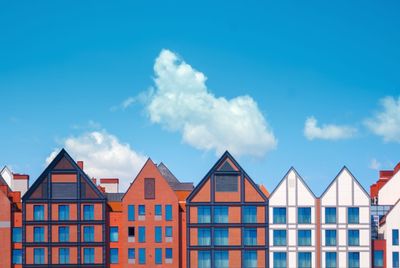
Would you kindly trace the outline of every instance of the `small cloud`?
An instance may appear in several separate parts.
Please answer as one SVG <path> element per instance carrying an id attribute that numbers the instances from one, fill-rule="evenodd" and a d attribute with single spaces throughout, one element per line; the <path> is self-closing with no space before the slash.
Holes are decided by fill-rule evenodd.
<path id="1" fill-rule="evenodd" d="M 353 127 L 343 125 L 325 124 L 320 127 L 316 124 L 318 123 L 315 117 L 310 117 L 305 120 L 304 134 L 307 139 L 311 140 L 316 139 L 331 140 L 348 139 L 353 137 L 357 133 L 357 129 Z"/>
<path id="2" fill-rule="evenodd" d="M 380 170 L 382 165 L 377 159 L 373 158 L 370 163 L 369 168 L 375 170 Z"/>
<path id="3" fill-rule="evenodd" d="M 130 107 L 136 103 L 146 103 L 150 98 L 153 93 L 153 89 L 151 88 L 150 88 L 146 91 L 144 91 L 138 94 L 137 96 L 133 97 L 129 97 L 122 101 L 119 105 L 113 106 L 110 109 L 110 111 L 125 110 Z"/>

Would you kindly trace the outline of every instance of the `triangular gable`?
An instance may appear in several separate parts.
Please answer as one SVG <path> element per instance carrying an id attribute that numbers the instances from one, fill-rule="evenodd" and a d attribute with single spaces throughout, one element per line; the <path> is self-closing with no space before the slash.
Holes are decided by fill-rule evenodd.
<path id="1" fill-rule="evenodd" d="M 382 205 L 392 205 L 397 202 L 397 200 L 400 196 L 400 195 L 393 195 L 393 190 L 391 189 L 399 189 L 400 183 L 400 171 L 397 171 L 382 187 L 378 192 L 378 203 Z"/>

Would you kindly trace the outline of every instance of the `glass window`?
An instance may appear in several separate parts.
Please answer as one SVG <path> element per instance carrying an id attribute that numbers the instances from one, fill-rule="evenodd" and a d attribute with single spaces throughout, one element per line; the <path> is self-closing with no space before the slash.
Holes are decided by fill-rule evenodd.
<path id="1" fill-rule="evenodd" d="M 206 228 L 199 228 L 198 231 L 198 245 L 202 245 L 200 246 L 206 245 L 210 245 L 210 229 Z"/>
<path id="2" fill-rule="evenodd" d="M 311 246 L 311 230 L 298 230 L 298 245 L 301 246 Z"/>
<path id="3" fill-rule="evenodd" d="M 84 242 L 94 242 L 94 226 L 85 226 L 83 227 L 84 235 Z"/>
<path id="4" fill-rule="evenodd" d="M 168 259 L 172 259 L 173 255 L 172 257 L 172 248 L 166 248 L 165 251 L 165 258 Z"/>
<path id="5" fill-rule="evenodd" d="M 276 224 L 286 224 L 286 208 L 282 207 L 275 207 L 277 208 L 273 208 L 273 223 Z"/>
<path id="6" fill-rule="evenodd" d="M 22 250 L 20 249 L 13 249 L 13 251 L 12 260 L 13 264 L 22 264 Z"/>
<path id="7" fill-rule="evenodd" d="M 311 252 L 299 252 L 298 255 L 298 268 L 311 268 Z"/>
<path id="8" fill-rule="evenodd" d="M 156 248 L 155 251 L 155 264 L 162 264 L 162 249 L 160 248 Z"/>
<path id="9" fill-rule="evenodd" d="M 348 223 L 351 224 L 358 224 L 359 222 L 359 208 L 357 207 L 349 207 L 348 210 Z"/>
<path id="10" fill-rule="evenodd" d="M 198 251 L 198 268 L 211 268 L 211 255 L 209 251 Z"/>
<path id="11" fill-rule="evenodd" d="M 135 237 L 135 227 L 128 227 L 128 237 Z"/>
<path id="12" fill-rule="evenodd" d="M 160 205 L 155 205 L 155 215 L 158 216 L 162 216 L 162 206 Z"/>
<path id="13" fill-rule="evenodd" d="M 335 224 L 336 222 L 336 208 L 334 207 L 326 207 L 325 210 L 325 223 L 328 224 Z"/>
<path id="14" fill-rule="evenodd" d="M 69 220 L 69 205 L 59 205 L 58 208 L 58 218 L 60 221 Z"/>
<path id="15" fill-rule="evenodd" d="M 392 252 L 392 260 L 393 268 L 398 268 L 400 267 L 399 264 L 399 252 Z"/>
<path id="16" fill-rule="evenodd" d="M 257 251 L 250 250 L 246 250 L 244 253 L 244 268 L 258 268 L 257 255 Z"/>
<path id="17" fill-rule="evenodd" d="M 146 214 L 145 209 L 145 205 L 139 205 L 139 213 L 138 211 L 139 216 L 144 216 Z"/>
<path id="18" fill-rule="evenodd" d="M 211 221 L 211 216 L 210 207 L 208 206 L 200 206 L 197 208 L 198 214 L 198 223 L 210 223 Z"/>
<path id="19" fill-rule="evenodd" d="M 274 252 L 273 255 L 273 268 L 287 268 L 286 252 Z"/>
<path id="20" fill-rule="evenodd" d="M 143 243 L 145 242 L 146 238 L 146 228 L 142 226 L 140 226 L 138 230 L 139 230 L 139 235 L 138 242 Z"/>
<path id="21" fill-rule="evenodd" d="M 110 251 L 110 263 L 113 264 L 117 264 L 119 262 L 118 249 L 119 248 L 111 248 Z"/>
<path id="22" fill-rule="evenodd" d="M 84 264 L 93 264 L 94 262 L 94 248 L 84 248 Z"/>
<path id="23" fill-rule="evenodd" d="M 34 242 L 44 242 L 44 227 L 34 227 Z"/>
<path id="24" fill-rule="evenodd" d="M 70 249 L 68 248 L 59 248 L 59 264 L 69 264 L 70 262 Z"/>
<path id="25" fill-rule="evenodd" d="M 348 242 L 349 246 L 359 246 L 359 230 L 348 230 Z"/>
<path id="26" fill-rule="evenodd" d="M 12 241 L 15 242 L 22 242 L 22 228 L 20 227 L 14 227 L 12 230 Z"/>
<path id="27" fill-rule="evenodd" d="M 384 267 L 383 264 L 384 260 L 383 262 L 383 251 L 379 250 L 378 251 L 374 251 L 374 268 L 377 268 Z"/>
<path id="28" fill-rule="evenodd" d="M 165 236 L 168 237 L 172 237 L 172 235 L 173 231 L 171 226 L 166 226 L 165 229 Z"/>
<path id="29" fill-rule="evenodd" d="M 217 206 L 215 207 L 214 208 L 214 222 L 217 223 L 228 223 L 228 207 L 226 206 Z"/>
<path id="30" fill-rule="evenodd" d="M 110 242 L 118 242 L 119 237 L 118 236 L 118 227 L 110 227 Z"/>
<path id="31" fill-rule="evenodd" d="M 336 230 L 325 230 L 325 245 L 328 246 L 336 246 Z"/>
<path id="32" fill-rule="evenodd" d="M 348 260 L 349 268 L 360 268 L 359 252 L 349 252 L 348 255 Z"/>
<path id="33" fill-rule="evenodd" d="M 157 243 L 161 243 L 162 241 L 162 227 L 158 226 L 156 226 L 155 229 L 155 242 Z"/>
<path id="34" fill-rule="evenodd" d="M 255 206 L 244 206 L 243 209 L 244 210 L 243 217 L 243 222 L 246 223 L 257 223 L 257 207 Z"/>
<path id="35" fill-rule="evenodd" d="M 399 245 L 399 230 L 397 229 L 393 229 L 392 232 L 392 245 Z"/>
<path id="36" fill-rule="evenodd" d="M 229 268 L 229 255 L 228 251 L 215 251 L 214 254 L 214 268 Z"/>
<path id="37" fill-rule="evenodd" d="M 34 264 L 45 264 L 44 257 L 44 248 L 34 248 Z"/>
<path id="38" fill-rule="evenodd" d="M 255 228 L 245 228 L 244 231 L 244 244 L 247 245 L 257 245 L 257 229 Z"/>
<path id="39" fill-rule="evenodd" d="M 134 260 L 135 258 L 135 249 L 133 248 L 129 248 L 128 251 L 128 259 L 130 260 Z"/>
<path id="40" fill-rule="evenodd" d="M 276 246 L 286 246 L 286 230 L 273 230 L 273 245 Z"/>
<path id="41" fill-rule="evenodd" d="M 40 221 L 44 220 L 44 205 L 34 205 L 34 220 L 36 221 Z"/>
<path id="42" fill-rule="evenodd" d="M 133 205 L 128 205 L 128 221 L 135 221 L 135 206 Z"/>
<path id="43" fill-rule="evenodd" d="M 67 226 L 60 226 L 58 230 L 59 232 L 59 242 L 69 242 L 69 236 L 70 238 L 69 231 L 69 227 Z"/>
<path id="44" fill-rule="evenodd" d="M 144 248 L 139 248 L 139 264 L 146 264 L 146 249 Z"/>
<path id="45" fill-rule="evenodd" d="M 84 220 L 94 220 L 94 205 L 85 205 L 83 206 L 84 210 Z"/>
<path id="46" fill-rule="evenodd" d="M 301 224 L 310 224 L 311 222 L 311 208 L 309 207 L 300 207 L 302 208 L 298 208 L 298 223 Z"/>
<path id="47" fill-rule="evenodd" d="M 166 205 L 165 208 L 165 213 L 166 221 L 172 221 L 172 205 Z"/>
<path id="48" fill-rule="evenodd" d="M 337 253 L 335 252 L 326 252 L 325 255 L 326 268 L 337 268 Z"/>
<path id="49" fill-rule="evenodd" d="M 214 229 L 214 244 L 217 245 L 228 245 L 228 228 L 217 228 L 219 229 Z"/>

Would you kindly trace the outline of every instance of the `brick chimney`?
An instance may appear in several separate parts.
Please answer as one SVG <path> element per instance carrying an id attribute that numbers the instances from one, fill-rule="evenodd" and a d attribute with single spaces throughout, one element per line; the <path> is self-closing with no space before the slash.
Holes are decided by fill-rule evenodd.
<path id="1" fill-rule="evenodd" d="M 117 178 L 101 178 L 100 181 L 100 186 L 105 188 L 105 192 L 108 193 L 118 193 L 119 191 L 119 179 Z"/>

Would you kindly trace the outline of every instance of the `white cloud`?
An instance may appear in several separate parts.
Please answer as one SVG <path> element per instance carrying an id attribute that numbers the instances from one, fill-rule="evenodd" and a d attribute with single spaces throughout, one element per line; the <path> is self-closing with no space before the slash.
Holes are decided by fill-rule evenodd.
<path id="1" fill-rule="evenodd" d="M 374 170 L 378 170 L 380 169 L 382 165 L 381 164 L 377 159 L 373 158 L 370 163 L 369 168 Z"/>
<path id="2" fill-rule="evenodd" d="M 200 150 L 215 150 L 217 155 L 227 150 L 236 155 L 245 155 L 262 156 L 267 152 L 274 149 L 277 145 L 277 140 L 255 101 L 249 96 L 239 96 L 232 99 L 227 99 L 223 97 L 217 97 L 210 92 L 205 83 L 207 79 L 204 74 L 196 70 L 182 60 L 179 56 L 168 50 L 162 50 L 154 65 L 155 77 L 155 88 L 153 94 L 147 99 L 147 108 L 151 122 L 159 124 L 171 131 L 177 131 L 181 133 L 184 142 Z"/>
<path id="3" fill-rule="evenodd" d="M 397 100 L 393 97 L 388 96 L 380 100 L 380 103 L 383 109 L 382 111 L 376 113 L 374 117 L 368 119 L 364 122 L 367 127 L 375 134 L 383 137 L 384 142 L 395 142 L 400 143 L 400 97 L 397 98 Z"/>
<path id="4" fill-rule="evenodd" d="M 108 177 L 116 177 L 120 179 L 120 191 L 125 191 L 145 162 L 147 157 L 131 149 L 130 145 L 119 141 L 117 137 L 104 131 L 98 131 L 88 132 L 76 137 L 75 136 L 65 139 L 62 145 L 69 154 L 76 160 L 83 160 L 85 164 L 84 171 L 91 177 L 101 178 Z M 46 160 L 46 163 L 49 164 L 59 152 L 59 149 L 55 149 Z"/>
<path id="5" fill-rule="evenodd" d="M 348 126 L 343 125 L 325 124 L 321 126 L 323 127 L 318 126 L 317 121 L 314 117 L 310 117 L 305 120 L 304 134 L 306 138 L 310 140 L 317 139 L 332 140 L 347 139 L 353 137 L 356 133 L 358 129 Z"/>

